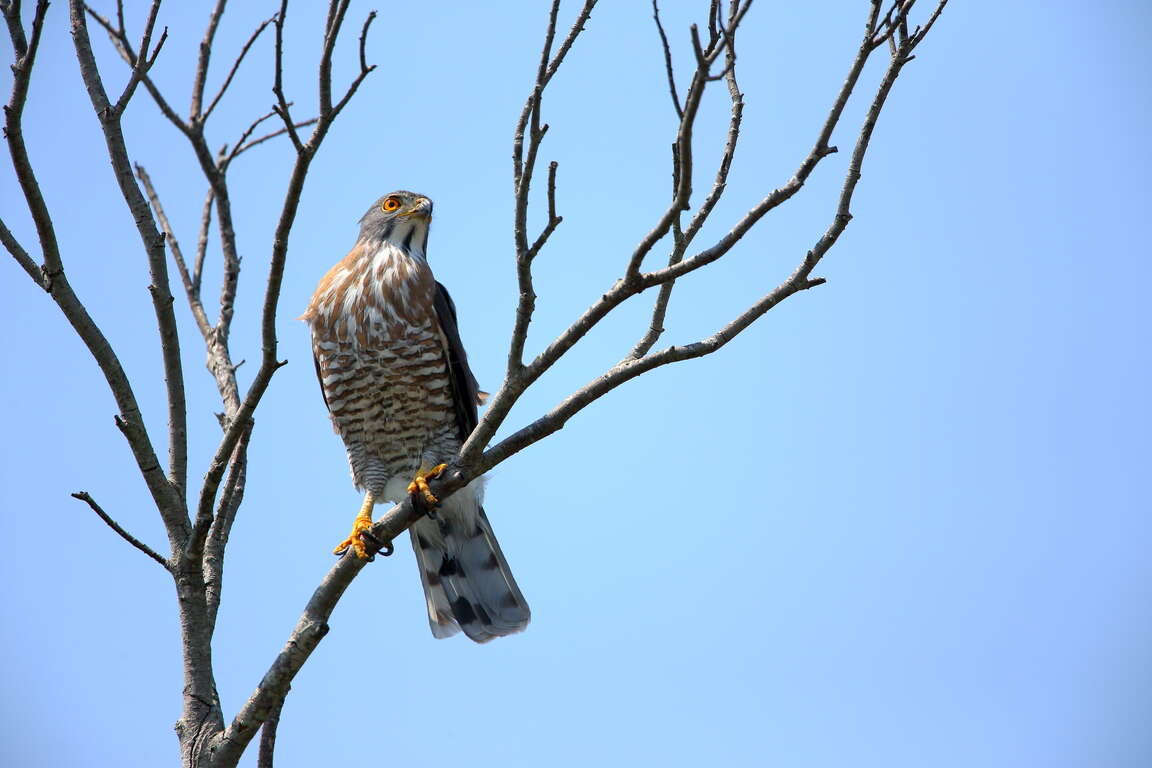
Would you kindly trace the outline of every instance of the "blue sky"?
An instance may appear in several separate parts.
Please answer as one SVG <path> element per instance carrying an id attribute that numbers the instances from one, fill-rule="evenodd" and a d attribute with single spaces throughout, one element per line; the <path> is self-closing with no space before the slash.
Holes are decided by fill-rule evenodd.
<path id="1" fill-rule="evenodd" d="M 1152 125 L 1152 16 L 1144 3 L 984 3 L 953 1 L 896 86 L 871 147 L 847 232 L 817 271 L 829 284 L 788 300 L 714 357 L 654 372 L 615 392 L 491 474 L 486 506 L 535 617 L 526 634 L 484 646 L 430 638 L 409 547 L 364 571 L 334 613 L 331 632 L 292 686 L 279 736 L 278 766 L 312 766 L 356 759 L 422 766 L 463 758 L 504 765 L 1043 766 L 1147 766 L 1152 758 L 1152 529 L 1147 217 Z M 255 686 L 323 574 L 359 503 L 317 389 L 301 313 L 319 277 L 352 246 L 363 209 L 385 191 L 414 188 L 437 201 L 429 256 L 458 304 L 472 364 L 487 390 L 500 384 L 517 287 L 512 263 L 510 143 L 513 125 L 530 87 L 547 10 L 541 6 L 451 3 L 437 11 L 381 6 L 369 51 L 379 68 L 337 123 L 311 172 L 292 239 L 279 316 L 282 368 L 259 411 L 246 500 L 232 538 L 215 649 L 219 690 L 229 717 Z M 158 567 L 125 545 L 68 492 L 86 489 L 125 526 L 158 548 L 165 535 L 113 421 L 114 405 L 96 368 L 56 308 L 6 256 L 2 269 L 5 424 L 0 541 L 0 659 L 0 763 L 23 766 L 172 764 L 181 684 L 173 588 Z M 673 119 L 648 3 L 604 1 L 546 96 L 544 161 L 558 160 L 561 228 L 537 263 L 538 312 L 528 351 L 539 350 L 620 275 L 627 255 L 666 204 Z M 26 114 L 27 140 L 58 229 L 68 274 L 128 368 L 154 435 L 163 435 L 163 388 L 142 252 L 119 197 L 71 50 L 65 3 L 53 4 Z M 814 138 L 852 59 L 865 2 L 759 3 L 742 28 L 740 83 L 746 99 L 744 133 L 727 194 L 701 243 L 789 177 Z M 849 153 L 829 157 L 799 196 L 767 218 L 726 258 L 677 288 L 663 345 L 705 336 L 782 279 L 827 226 Z M 291 156 L 283 143 L 251 151 L 230 172 L 244 266 L 232 350 L 254 372 L 262 276 Z M 141 92 L 127 118 L 131 151 L 154 177 L 186 248 L 191 248 L 204 190 L 190 153 Z M 648 297 L 587 338 L 514 410 L 505 430 L 522 426 L 622 356 L 643 330 Z M 215 392 L 187 308 L 178 303 L 190 400 L 192 477 L 200 477 L 217 440 Z M 270 104 L 270 49 L 264 40 L 214 118 L 213 144 L 229 142 Z M 171 4 L 162 17 L 171 34 L 155 75 L 183 109 L 206 10 Z M 312 105 L 320 12 L 299 3 L 291 9 L 287 88 L 301 115 Z M 697 201 L 717 158 L 728 104 L 718 88 L 700 118 Z M 224 17 L 212 83 L 251 29 L 275 4 L 240 3 Z M 35 239 L 10 171 L 0 173 L 4 218 L 30 250 Z M 872 66 L 834 141 L 848 149 L 880 68 Z M 693 3 L 667 3 L 665 22 L 683 64 Z M 337 78 L 352 76 L 354 31 L 370 6 L 354 2 Z M 114 83 L 124 70 L 101 40 L 101 58 Z"/>

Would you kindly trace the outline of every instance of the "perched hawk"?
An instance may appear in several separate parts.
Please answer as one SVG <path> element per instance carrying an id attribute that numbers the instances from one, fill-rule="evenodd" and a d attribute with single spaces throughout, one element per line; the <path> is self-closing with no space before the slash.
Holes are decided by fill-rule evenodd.
<path id="1" fill-rule="evenodd" d="M 435 280 L 425 257 L 433 202 L 413 192 L 399 191 L 378 199 L 360 221 L 360 235 L 350 253 L 330 270 L 320 282 L 303 318 L 310 325 L 317 373 L 335 429 L 345 443 L 355 486 L 367 494 L 350 536 L 335 549 L 338 554 L 351 547 L 359 558 L 367 555 L 360 535 L 371 526 L 374 503 L 399 501 L 412 492 L 428 493 L 427 479 L 442 470 L 477 424 L 478 385 L 470 370 L 457 327 L 455 308 L 445 288 Z M 410 529 L 434 637 L 448 637 L 460 630 L 479 643 L 522 630 L 529 622 L 531 612 L 511 573 L 481 505 L 479 481 L 451 495 L 433 517 L 423 518 Z"/>

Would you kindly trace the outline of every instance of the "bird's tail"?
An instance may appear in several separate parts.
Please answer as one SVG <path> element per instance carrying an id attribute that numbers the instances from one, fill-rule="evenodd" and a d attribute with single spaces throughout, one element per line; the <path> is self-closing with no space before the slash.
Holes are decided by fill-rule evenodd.
<path id="1" fill-rule="evenodd" d="M 530 621 L 530 610 L 512 575 L 487 518 L 474 491 L 466 487 L 450 497 L 436 513 L 436 519 L 422 519 L 411 527 L 411 536 L 428 608 L 431 631 L 436 638 L 450 637 L 462 629 L 469 638 L 479 643 L 523 630 Z"/>

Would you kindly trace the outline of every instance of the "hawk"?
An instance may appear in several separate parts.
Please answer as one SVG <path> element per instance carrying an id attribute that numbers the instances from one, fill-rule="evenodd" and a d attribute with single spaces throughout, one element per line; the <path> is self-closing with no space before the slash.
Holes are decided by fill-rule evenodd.
<path id="1" fill-rule="evenodd" d="M 360 234 L 354 246 L 321 280 L 302 319 L 310 325 L 317 375 L 335 430 L 345 443 L 354 485 L 366 495 L 349 537 L 336 548 L 337 555 L 351 548 L 357 557 L 367 557 L 361 534 L 371 527 L 374 504 L 399 501 L 410 493 L 423 493 L 430 503 L 437 503 L 426 482 L 444 469 L 477 424 L 481 396 L 461 342 L 454 305 L 444 286 L 436 281 L 427 262 L 427 244 L 433 204 L 426 196 L 400 190 L 378 199 L 360 220 Z M 426 600 L 432 634 L 439 639 L 463 630 L 470 639 L 480 643 L 525 629 L 531 612 L 509 569 L 481 503 L 481 481 L 475 481 L 447 498 L 435 514 L 413 524 L 410 532 Z"/>

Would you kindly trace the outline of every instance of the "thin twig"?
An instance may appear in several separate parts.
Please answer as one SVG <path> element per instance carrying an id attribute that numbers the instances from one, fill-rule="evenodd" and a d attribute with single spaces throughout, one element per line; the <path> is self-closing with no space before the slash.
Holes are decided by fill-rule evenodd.
<path id="1" fill-rule="evenodd" d="M 285 125 L 286 130 L 298 154 L 303 153 L 304 147 L 290 114 L 290 104 L 285 95 L 283 88 L 283 32 L 286 19 L 288 0 L 281 0 L 281 6 L 275 17 L 274 74 L 273 92 L 277 100 L 274 110 L 281 118 Z"/>
<path id="2" fill-rule="evenodd" d="M 85 491 L 69 494 L 73 497 L 86 503 L 109 527 L 130 544 L 160 564 L 166 570 L 171 571 L 171 566 L 169 562 L 150 547 L 128 532 L 104 511 L 98 503 Z"/>
<path id="3" fill-rule="evenodd" d="M 210 633 L 214 629 L 220 602 L 225 550 L 236 515 L 244 497 L 247 477 L 247 452 L 252 430 L 247 430 L 241 437 L 234 452 L 224 490 L 217 506 L 215 517 L 210 523 L 210 529 L 204 546 L 203 569 L 205 578 L 207 619 Z"/>
<path id="4" fill-rule="evenodd" d="M 199 296 L 194 290 L 193 283 L 177 239 L 149 176 L 143 166 L 135 164 L 136 173 L 143 186 L 158 221 L 165 234 L 165 239 L 179 271 L 195 321 L 203 336 L 207 338 L 211 331 L 211 325 L 208 319 Z"/>
<path id="5" fill-rule="evenodd" d="M 204 263 L 206 256 L 209 232 L 212 216 L 215 197 L 213 190 L 210 188 L 206 196 L 202 211 L 200 228 L 198 237 L 196 259 L 191 273 L 192 287 L 194 293 L 198 298 L 201 294 L 201 283 Z"/>
<path id="6" fill-rule="evenodd" d="M 350 0 L 331 0 L 318 73 L 319 105 L 321 114 L 331 113 L 332 109 L 331 80 L 331 66 L 333 54 L 337 40 Z"/>
<path id="7" fill-rule="evenodd" d="M 284 135 L 288 132 L 288 128 L 281 128 L 244 143 L 238 143 L 226 157 L 226 163 L 229 163 L 237 157 L 247 151 L 265 142 L 278 137 Z M 297 129 L 313 125 L 318 121 L 319 117 L 314 117 L 294 124 Z"/>
<path id="8" fill-rule="evenodd" d="M 32 69 L 35 63 L 48 6 L 48 0 L 38 0 L 31 26 L 31 36 L 27 37 L 21 24 L 19 5 L 14 3 L 5 8 L 5 15 L 15 55 L 12 67 L 13 77 L 10 98 L 4 110 L 4 137 L 8 145 L 13 167 L 33 220 L 44 257 L 43 268 L 44 274 L 34 279 L 49 288 L 43 277 L 62 272 L 58 243 L 49 210 L 41 192 L 23 139 L 22 116 L 29 89 Z"/>
<path id="9" fill-rule="evenodd" d="M 332 120 L 339 114 L 354 95 L 362 83 L 370 73 L 376 69 L 376 65 L 367 65 L 366 52 L 366 45 L 369 28 L 376 17 L 376 11 L 371 11 L 364 22 L 359 39 L 359 53 L 360 71 L 346 90 L 345 95 L 332 107 L 331 116 Z"/>
<path id="10" fill-rule="evenodd" d="M 255 131 L 257 127 L 278 114 L 277 109 L 274 109 L 262 115 L 253 121 L 241 134 L 237 140 L 233 145 L 233 151 L 230 153 L 226 152 L 226 147 L 221 149 L 218 155 L 222 158 L 217 162 L 221 167 L 226 168 L 231 159 L 237 152 L 237 148 L 241 147 Z M 290 101 L 287 106 L 293 106 Z"/>
<path id="11" fill-rule="evenodd" d="M 949 0 L 940 0 L 928 20 L 913 36 L 912 45 L 914 47 L 919 44 L 928 33 L 939 17 Z"/>
<path id="12" fill-rule="evenodd" d="M 149 55 L 151 40 L 157 15 L 159 11 L 159 2 L 154 2 L 150 9 L 139 50 L 140 52 L 133 64 L 129 80 L 113 108 L 115 115 L 122 115 L 135 92 L 136 88 L 154 64 L 167 38 L 167 29 L 165 28 L 153 52 Z"/>
<path id="13" fill-rule="evenodd" d="M 683 110 L 680 103 L 675 81 L 673 62 L 669 42 L 661 22 L 657 0 L 652 0 L 653 16 L 661 40 L 670 94 L 673 102 L 674 108 L 678 118 L 683 118 Z"/>
<path id="14" fill-rule="evenodd" d="M 526 261 L 530 263 L 544 246 L 552 234 L 564 218 L 556 213 L 555 191 L 556 187 L 556 176 L 558 164 L 555 160 L 549 163 L 549 171 L 547 187 L 548 215 L 548 221 L 546 225 L 528 250 Z"/>
<path id="15" fill-rule="evenodd" d="M 4 222 L 0 218 L 0 240 L 16 261 L 36 283 L 44 287 L 44 277 L 43 270 L 20 244 Z"/>
<path id="16" fill-rule="evenodd" d="M 216 32 L 221 18 L 224 12 L 227 0 L 218 0 L 210 15 L 204 37 L 200 44 L 198 60 L 193 83 L 190 110 L 190 123 L 203 123 L 207 118 L 207 113 L 201 116 L 201 110 L 204 92 L 208 74 L 210 58 Z M 222 89 L 221 93 L 227 87 L 226 83 Z"/>
<path id="17" fill-rule="evenodd" d="M 250 36 L 243 46 L 218 91 L 203 114 L 202 122 L 207 120 L 225 94 L 250 49 L 265 29 L 274 22 L 274 17 L 270 17 L 259 24 L 256 29 Z"/>

